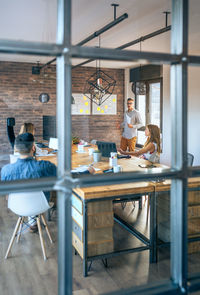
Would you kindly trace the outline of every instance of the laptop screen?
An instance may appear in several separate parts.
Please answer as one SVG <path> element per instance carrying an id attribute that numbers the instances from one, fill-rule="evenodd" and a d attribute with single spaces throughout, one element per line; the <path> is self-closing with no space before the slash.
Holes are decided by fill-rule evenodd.
<path id="1" fill-rule="evenodd" d="M 103 157 L 110 157 L 110 153 L 113 152 L 117 152 L 116 144 L 113 142 L 97 141 L 98 150 L 100 150 L 102 154 Z"/>

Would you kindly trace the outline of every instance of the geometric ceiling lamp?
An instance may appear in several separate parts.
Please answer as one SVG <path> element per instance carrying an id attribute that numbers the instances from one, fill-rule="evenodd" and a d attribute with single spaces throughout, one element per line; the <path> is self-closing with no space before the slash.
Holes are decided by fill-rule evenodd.
<path id="1" fill-rule="evenodd" d="M 113 93 L 116 83 L 116 81 L 102 70 L 100 68 L 100 59 L 99 61 L 99 67 L 96 60 L 96 69 L 95 73 L 91 75 L 89 79 L 86 82 L 84 88 L 84 95 L 86 96 L 92 101 L 99 106 L 109 98 Z M 99 49 L 100 47 L 100 35 L 99 37 Z"/>

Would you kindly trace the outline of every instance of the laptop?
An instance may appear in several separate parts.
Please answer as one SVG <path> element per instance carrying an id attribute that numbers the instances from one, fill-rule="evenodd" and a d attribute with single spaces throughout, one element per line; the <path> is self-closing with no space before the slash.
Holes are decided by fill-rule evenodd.
<path id="1" fill-rule="evenodd" d="M 98 150 L 100 150 L 102 154 L 103 157 L 110 157 L 110 153 L 113 152 L 117 152 L 116 144 L 113 142 L 97 141 L 96 143 L 98 147 Z"/>

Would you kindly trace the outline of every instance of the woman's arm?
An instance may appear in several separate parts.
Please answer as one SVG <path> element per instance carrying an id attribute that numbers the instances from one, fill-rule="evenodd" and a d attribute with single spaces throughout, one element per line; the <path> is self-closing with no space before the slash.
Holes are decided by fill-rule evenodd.
<path id="1" fill-rule="evenodd" d="M 128 152 L 124 151 L 121 149 L 118 150 L 121 154 L 128 155 L 136 156 L 137 157 L 145 153 L 150 152 L 154 152 L 155 148 L 154 144 L 153 143 L 149 143 L 149 144 L 138 151 L 136 152 L 132 152 L 134 151 Z"/>
<path id="2" fill-rule="evenodd" d="M 137 152 L 134 153 L 138 154 L 135 156 L 139 156 L 144 154 L 148 152 L 152 152 L 152 154 L 155 150 L 155 147 L 153 143 L 151 142 L 149 143 L 148 144 L 148 145 L 144 147 Z"/>

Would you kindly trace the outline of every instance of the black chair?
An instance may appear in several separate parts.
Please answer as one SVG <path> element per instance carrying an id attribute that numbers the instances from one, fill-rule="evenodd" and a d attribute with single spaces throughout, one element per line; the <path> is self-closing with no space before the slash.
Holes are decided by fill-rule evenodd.
<path id="1" fill-rule="evenodd" d="M 13 150 L 14 147 L 15 139 L 14 129 L 15 123 L 15 118 L 7 118 L 7 133 L 9 141 Z"/>
<path id="2" fill-rule="evenodd" d="M 98 148 L 101 152 L 103 157 L 110 157 L 110 153 L 113 152 L 117 152 L 116 144 L 113 142 L 97 141 L 96 144 L 98 147 Z"/>
<path id="3" fill-rule="evenodd" d="M 189 153 L 187 153 L 187 163 L 189 167 L 193 165 L 194 157 L 195 156 Z"/>

